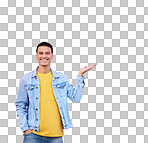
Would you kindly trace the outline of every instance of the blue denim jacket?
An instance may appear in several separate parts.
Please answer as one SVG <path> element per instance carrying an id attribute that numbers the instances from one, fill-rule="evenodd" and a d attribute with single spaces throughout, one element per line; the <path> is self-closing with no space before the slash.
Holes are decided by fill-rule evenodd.
<path id="1" fill-rule="evenodd" d="M 18 92 L 17 93 L 17 97 L 15 102 L 17 115 L 19 118 L 19 125 L 20 127 L 23 132 L 28 129 L 34 130 L 38 132 L 39 132 L 40 112 L 40 86 L 39 79 L 36 74 L 38 66 L 33 70 L 33 71 L 26 74 L 20 79 Z M 82 77 L 78 75 L 77 76 L 77 80 L 76 85 L 74 88 L 73 85 L 69 83 L 69 80 L 66 75 L 61 72 L 57 72 L 50 68 L 51 71 L 53 75 L 52 84 L 53 92 L 58 106 L 62 121 L 63 125 L 63 129 L 67 129 L 73 127 L 69 114 L 67 101 L 67 97 L 72 101 L 77 103 L 81 101 L 82 95 L 82 90 L 85 85 L 84 78 L 85 80 L 84 76 Z"/>

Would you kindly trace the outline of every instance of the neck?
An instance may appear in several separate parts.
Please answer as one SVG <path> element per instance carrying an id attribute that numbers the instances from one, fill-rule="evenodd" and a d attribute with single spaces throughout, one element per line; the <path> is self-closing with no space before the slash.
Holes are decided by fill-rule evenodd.
<path id="1" fill-rule="evenodd" d="M 39 73 L 45 74 L 50 72 L 50 66 L 42 67 L 44 66 L 39 66 L 37 70 Z"/>

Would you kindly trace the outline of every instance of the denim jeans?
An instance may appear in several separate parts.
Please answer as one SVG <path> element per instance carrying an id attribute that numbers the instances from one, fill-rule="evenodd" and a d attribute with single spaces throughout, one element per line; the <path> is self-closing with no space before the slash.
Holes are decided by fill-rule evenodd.
<path id="1" fill-rule="evenodd" d="M 24 138 L 23 143 L 63 143 L 62 135 L 61 137 L 48 137 L 37 135 L 32 132 L 28 134 L 24 134 Z"/>

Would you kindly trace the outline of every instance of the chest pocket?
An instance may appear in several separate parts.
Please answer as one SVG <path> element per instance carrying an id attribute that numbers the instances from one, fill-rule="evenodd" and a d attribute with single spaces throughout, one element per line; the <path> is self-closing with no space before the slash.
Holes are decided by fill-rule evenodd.
<path id="1" fill-rule="evenodd" d="M 66 82 L 61 82 L 63 83 L 59 83 L 55 85 L 57 89 L 58 90 L 61 97 L 66 97 L 66 92 L 67 94 L 66 89 Z"/>
<path id="2" fill-rule="evenodd" d="M 35 91 L 36 85 L 27 84 L 29 85 L 25 85 L 28 95 L 29 98 L 31 98 L 35 97 Z"/>
<path id="3" fill-rule="evenodd" d="M 66 84 L 66 82 L 61 83 L 55 85 L 57 86 L 55 87 L 60 88 L 64 88 L 64 87 Z"/>

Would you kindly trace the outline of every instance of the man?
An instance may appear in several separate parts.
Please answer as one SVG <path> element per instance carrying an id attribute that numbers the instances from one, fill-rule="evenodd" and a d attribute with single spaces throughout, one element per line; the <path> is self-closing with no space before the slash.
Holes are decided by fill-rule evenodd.
<path id="1" fill-rule="evenodd" d="M 39 65 L 33 71 L 26 74 L 20 79 L 16 102 L 15 102 L 17 114 L 19 118 L 19 124 L 21 129 L 23 133 L 24 138 L 23 143 L 64 143 L 62 138 L 63 134 L 63 129 L 67 129 L 73 127 L 69 114 L 67 102 L 67 97 L 74 102 L 80 102 L 82 95 L 82 90 L 85 85 L 83 74 L 87 71 L 96 66 L 97 63 L 91 66 L 87 67 L 81 68 L 77 77 L 77 82 L 75 88 L 69 82 L 69 80 L 66 75 L 60 72 L 57 72 L 52 69 L 50 65 L 51 61 L 53 58 L 53 48 L 51 44 L 46 42 L 42 42 L 37 46 L 36 53 L 36 57 L 39 63 Z"/>

